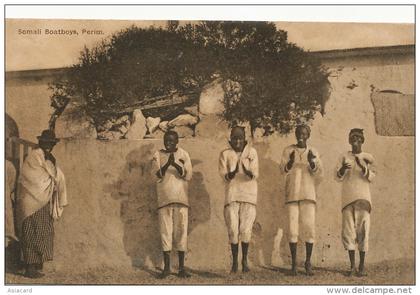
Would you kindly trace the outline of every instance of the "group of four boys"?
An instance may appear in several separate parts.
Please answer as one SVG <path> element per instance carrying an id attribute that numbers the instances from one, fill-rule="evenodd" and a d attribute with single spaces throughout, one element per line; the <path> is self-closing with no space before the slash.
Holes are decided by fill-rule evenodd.
<path id="1" fill-rule="evenodd" d="M 239 242 L 241 242 L 242 256 L 242 272 L 249 272 L 248 251 L 254 222 L 256 218 L 257 192 L 257 180 L 259 172 L 257 151 L 246 140 L 244 127 L 233 127 L 230 136 L 230 147 L 222 151 L 219 160 L 219 172 L 225 184 L 224 214 L 232 255 L 232 264 L 231 273 L 238 272 L 238 262 Z M 192 177 L 192 167 L 189 154 L 178 146 L 178 134 L 174 131 L 168 131 L 164 136 L 164 148 L 155 153 L 153 159 L 154 167 L 153 172 L 157 179 L 158 213 L 159 225 L 163 251 L 164 265 L 161 277 L 167 277 L 170 273 L 170 253 L 174 244 L 179 256 L 179 277 L 187 277 L 191 275 L 185 270 L 184 261 L 187 245 L 188 211 L 188 182 Z M 305 270 L 307 275 L 313 275 L 311 264 L 311 257 L 315 234 L 316 188 L 324 173 L 318 152 L 307 144 L 311 131 L 308 125 L 297 125 L 295 132 L 297 143 L 286 147 L 283 151 L 280 168 L 285 175 L 285 184 L 286 206 L 288 214 L 289 244 L 292 260 L 291 275 L 297 275 L 296 257 L 300 223 L 302 237 L 306 245 L 306 253 Z M 340 156 L 335 173 L 336 179 L 342 182 L 342 239 L 344 247 L 348 251 L 351 267 L 348 275 L 365 276 L 364 260 L 368 245 L 370 221 L 371 199 L 369 185 L 375 175 L 372 155 L 362 151 L 364 136 L 362 129 L 352 129 L 349 134 L 349 143 L 353 149 Z M 357 247 L 360 254 L 360 261 L 358 271 L 355 266 L 355 251 Z"/>

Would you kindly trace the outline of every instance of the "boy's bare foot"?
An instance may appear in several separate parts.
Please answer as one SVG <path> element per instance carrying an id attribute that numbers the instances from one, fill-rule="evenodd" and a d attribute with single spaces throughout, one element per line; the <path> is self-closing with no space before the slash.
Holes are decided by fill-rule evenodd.
<path id="1" fill-rule="evenodd" d="M 245 273 L 250 271 L 250 268 L 248 266 L 247 261 L 243 261 L 242 264 L 242 272 L 243 272 Z"/>
<path id="2" fill-rule="evenodd" d="M 352 277 L 352 276 L 356 276 L 357 275 L 357 271 L 356 268 L 351 268 L 350 271 L 347 272 L 347 276 Z"/>
<path id="3" fill-rule="evenodd" d="M 164 269 L 160 275 L 159 274 L 159 279 L 163 279 L 169 276 L 170 274 L 170 270 L 168 269 Z"/>
<path id="4" fill-rule="evenodd" d="M 367 276 L 367 272 L 363 269 L 359 269 L 358 273 L 357 271 L 357 276 L 360 277 L 366 277 Z"/>
<path id="5" fill-rule="evenodd" d="M 306 275 L 309 276 L 313 276 L 314 274 L 313 270 L 312 272 L 312 267 L 310 262 L 308 261 L 309 262 L 305 262 L 305 267 Z"/>
<path id="6" fill-rule="evenodd" d="M 297 268 L 296 267 L 292 267 L 290 271 L 290 276 L 297 276 L 298 275 Z"/>
<path id="7" fill-rule="evenodd" d="M 183 278 L 190 278 L 191 276 L 190 274 L 183 269 L 184 270 L 180 270 L 178 273 L 178 277 Z"/>
<path id="8" fill-rule="evenodd" d="M 233 263 L 232 266 L 230 273 L 233 274 L 238 272 L 238 264 L 237 263 Z"/>

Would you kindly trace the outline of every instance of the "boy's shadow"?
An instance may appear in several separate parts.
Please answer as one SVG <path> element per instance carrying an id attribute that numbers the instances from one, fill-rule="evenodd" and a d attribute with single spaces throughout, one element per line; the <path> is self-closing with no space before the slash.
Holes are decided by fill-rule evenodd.
<path id="1" fill-rule="evenodd" d="M 201 162 L 200 160 L 192 159 L 193 173 L 191 181 L 189 183 L 188 193 L 190 206 L 188 222 L 188 235 L 199 224 L 207 222 L 210 218 L 211 209 L 210 204 L 210 196 L 205 186 L 204 181 L 204 177 L 202 173 L 198 171 L 194 171 L 194 167 L 200 164 Z"/>
<path id="2" fill-rule="evenodd" d="M 123 242 L 126 253 L 131 258 L 132 266 L 142 269 L 154 276 L 158 276 L 162 263 L 162 251 L 159 230 L 157 207 L 156 181 L 152 168 L 152 160 L 153 154 L 156 148 L 152 143 L 133 150 L 126 155 L 126 163 L 117 181 L 105 186 L 105 191 L 111 194 L 112 198 L 121 201 L 120 217 L 124 225 L 124 231 Z M 209 195 L 205 188 L 203 181 L 203 176 L 201 172 L 193 172 L 192 179 L 189 184 L 189 199 L 190 205 L 188 234 L 192 231 L 197 224 L 204 222 L 210 219 L 210 202 Z M 200 161 L 192 160 L 193 167 L 201 162 Z"/>
<path id="3" fill-rule="evenodd" d="M 280 260 L 287 257 L 288 249 L 288 244 L 286 240 L 286 235 L 287 213 L 284 204 L 284 188 L 282 184 L 284 180 L 284 176 L 280 172 L 279 164 L 270 158 L 267 154 L 269 150 L 269 143 L 253 143 L 258 153 L 259 160 L 258 196 L 257 215 L 253 230 L 253 237 L 254 249 L 259 249 L 259 253 L 252 252 L 252 260 L 263 266 L 271 268 L 271 264 L 273 259 L 274 244 L 276 235 L 279 229 L 283 229 L 283 237 L 278 250 L 281 256 Z"/>

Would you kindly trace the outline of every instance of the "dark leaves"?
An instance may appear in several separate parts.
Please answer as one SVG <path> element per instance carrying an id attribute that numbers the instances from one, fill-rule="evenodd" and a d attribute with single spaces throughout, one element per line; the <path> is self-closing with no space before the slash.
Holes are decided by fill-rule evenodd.
<path id="1" fill-rule="evenodd" d="M 126 107 L 135 104 L 145 102 L 150 98 L 176 92 L 184 93 L 201 87 L 212 80 L 212 76 L 216 73 L 225 81 L 240 82 L 240 91 L 226 91 L 224 103 L 226 108 L 222 117 L 232 125 L 237 122 L 250 122 L 253 127 L 264 127 L 269 126 L 282 133 L 288 133 L 299 118 L 312 118 L 316 111 L 321 110 L 328 95 L 328 75 L 318 62 L 294 44 L 287 42 L 287 32 L 277 29 L 275 24 L 266 22 L 203 22 L 181 26 L 175 21 L 170 21 L 167 29 L 130 27 L 104 40 L 92 49 L 85 48 L 81 51 L 78 63 L 74 65 L 66 79 L 62 79 L 53 84 L 52 106 L 59 106 L 64 97 L 70 97 L 78 100 L 78 106 L 96 122 L 104 121 Z"/>

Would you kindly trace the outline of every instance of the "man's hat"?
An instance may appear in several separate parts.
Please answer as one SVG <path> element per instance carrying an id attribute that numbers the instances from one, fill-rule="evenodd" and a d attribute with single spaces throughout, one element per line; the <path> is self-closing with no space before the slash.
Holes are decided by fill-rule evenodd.
<path id="1" fill-rule="evenodd" d="M 47 129 L 48 130 L 43 130 L 40 136 L 37 137 L 39 141 L 48 142 L 52 142 L 56 143 L 60 141 L 58 140 L 60 139 L 56 138 L 54 131 Z"/>

